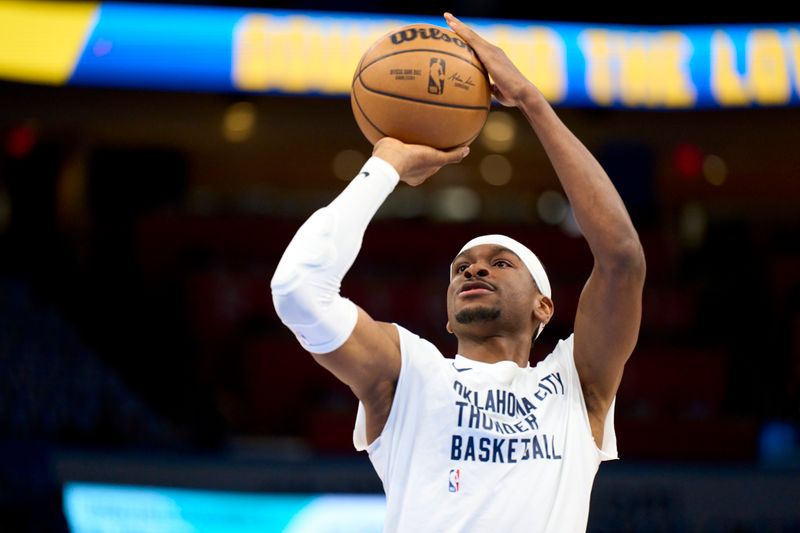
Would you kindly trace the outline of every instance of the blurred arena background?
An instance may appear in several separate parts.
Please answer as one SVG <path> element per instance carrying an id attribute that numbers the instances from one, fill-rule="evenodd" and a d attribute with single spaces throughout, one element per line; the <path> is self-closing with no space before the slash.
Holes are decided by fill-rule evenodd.
<path id="1" fill-rule="evenodd" d="M 382 488 L 365 455 L 354 452 L 351 437 L 357 402 L 350 392 L 306 355 L 274 314 L 268 283 L 279 257 L 301 222 L 340 192 L 372 150 L 357 128 L 346 94 L 307 89 L 300 51 L 282 65 L 295 77 L 281 87 L 259 85 L 259 71 L 238 78 L 235 63 L 227 83 L 204 82 L 205 63 L 230 62 L 230 48 L 192 50 L 198 78 L 182 77 L 180 60 L 157 47 L 158 42 L 186 39 L 187 27 L 163 25 L 142 29 L 141 48 L 125 48 L 126 33 L 92 34 L 107 14 L 93 12 L 92 27 L 75 42 L 82 62 L 64 72 L 12 70 L 35 52 L 15 48 L 28 37 L 9 38 L 12 21 L 30 2 L 0 2 L 0 11 L 0 171 L 0 531 L 373 531 L 380 528 Z M 439 16 L 446 9 L 468 20 L 500 19 L 511 25 L 576 23 L 635 32 L 718 24 L 737 42 L 731 66 L 751 88 L 741 99 L 684 102 L 672 106 L 610 98 L 554 101 L 559 116 L 599 159 L 624 198 L 643 242 L 648 264 L 641 335 L 619 390 L 616 423 L 621 461 L 603 464 L 595 483 L 589 531 L 800 531 L 800 22 L 745 6 L 709 14 L 691 9 L 654 9 L 647 14 L 595 7 L 516 5 L 501 1 L 337 3 L 338 15 L 326 2 L 242 2 L 169 2 L 180 15 L 236 5 L 238 12 L 213 11 L 213 18 L 274 9 L 313 10 L 297 16 L 390 16 L 390 21 Z M 531 245 L 551 273 L 556 313 L 534 348 L 534 362 L 570 332 L 578 297 L 592 261 L 541 146 L 518 112 L 495 106 L 469 157 L 458 167 L 445 169 L 421 188 L 398 187 L 369 227 L 359 256 L 341 291 L 381 320 L 397 321 L 452 354 L 456 342 L 445 332 L 446 267 L 463 242 L 481 232 L 505 232 Z M 762 66 L 761 79 L 740 25 L 773 27 L 784 27 L 785 61 Z M 752 96 L 783 76 L 790 92 L 765 103 Z M 37 3 L 35 19 L 67 3 Z M 100 59 L 122 57 L 107 78 Z M 59 36 L 61 19 L 38 31 Z M 124 9 L 157 7 L 138 1 Z"/>

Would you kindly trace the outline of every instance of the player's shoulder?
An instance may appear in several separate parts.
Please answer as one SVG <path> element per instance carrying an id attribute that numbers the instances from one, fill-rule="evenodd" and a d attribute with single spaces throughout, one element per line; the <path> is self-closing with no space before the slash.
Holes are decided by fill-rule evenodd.
<path id="1" fill-rule="evenodd" d="M 574 333 L 570 333 L 569 335 L 561 339 L 559 339 L 552 351 L 542 360 L 537 365 L 541 365 L 545 367 L 550 366 L 558 366 L 572 362 L 574 341 Z"/>
<path id="2" fill-rule="evenodd" d="M 404 358 L 422 359 L 426 361 L 432 361 L 443 360 L 444 356 L 438 348 L 433 343 L 401 325 L 394 322 L 390 324 L 397 329 L 400 342 L 401 353 Z"/>

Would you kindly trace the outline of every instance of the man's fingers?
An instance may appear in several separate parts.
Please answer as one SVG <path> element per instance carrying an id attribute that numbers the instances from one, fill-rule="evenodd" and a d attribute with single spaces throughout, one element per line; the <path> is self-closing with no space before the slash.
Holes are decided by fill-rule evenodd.
<path id="1" fill-rule="evenodd" d="M 476 46 L 482 47 L 488 43 L 473 30 L 465 24 L 448 12 L 444 12 L 444 16 L 446 21 L 451 28 L 460 36 L 475 50 Z"/>
<path id="2" fill-rule="evenodd" d="M 444 14 L 445 19 L 448 24 L 458 35 L 462 37 L 471 45 L 473 41 L 480 39 L 480 37 L 470 28 L 458 19 L 448 12 Z"/>
<path id="3" fill-rule="evenodd" d="M 442 166 L 449 164 L 458 163 L 464 159 L 469 153 L 469 147 L 457 147 L 446 151 L 436 150 L 437 153 L 438 163 Z"/>
<path id="4" fill-rule="evenodd" d="M 461 146 L 446 151 L 435 149 L 431 147 L 425 147 L 425 149 L 433 151 L 433 157 L 431 162 L 435 166 L 440 168 L 445 165 L 457 163 L 461 162 L 469 153 L 469 147 Z"/>
<path id="5" fill-rule="evenodd" d="M 461 161 L 468 155 L 470 151 L 469 147 L 459 147 L 446 152 L 448 154 L 450 163 L 457 163 Z"/>

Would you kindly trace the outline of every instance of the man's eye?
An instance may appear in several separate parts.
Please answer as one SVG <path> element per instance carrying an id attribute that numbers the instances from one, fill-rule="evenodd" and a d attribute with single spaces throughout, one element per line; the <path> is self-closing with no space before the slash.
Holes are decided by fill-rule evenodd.
<path id="1" fill-rule="evenodd" d="M 503 260 L 499 260 L 495 262 L 495 265 L 497 266 L 506 267 L 511 265 L 507 262 L 508 261 Z"/>
<path id="2" fill-rule="evenodd" d="M 464 271 L 466 269 L 466 265 L 464 264 L 462 264 L 457 267 L 456 272 L 460 273 Z"/>

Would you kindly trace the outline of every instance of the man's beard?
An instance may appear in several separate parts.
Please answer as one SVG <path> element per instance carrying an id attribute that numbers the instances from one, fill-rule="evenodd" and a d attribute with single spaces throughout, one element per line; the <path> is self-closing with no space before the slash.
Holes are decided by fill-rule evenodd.
<path id="1" fill-rule="evenodd" d="M 486 322 L 495 320 L 499 318 L 501 311 L 499 308 L 478 307 L 476 308 L 470 308 L 464 309 L 455 315 L 455 317 L 457 322 L 461 324 L 468 324 L 480 321 Z"/>

